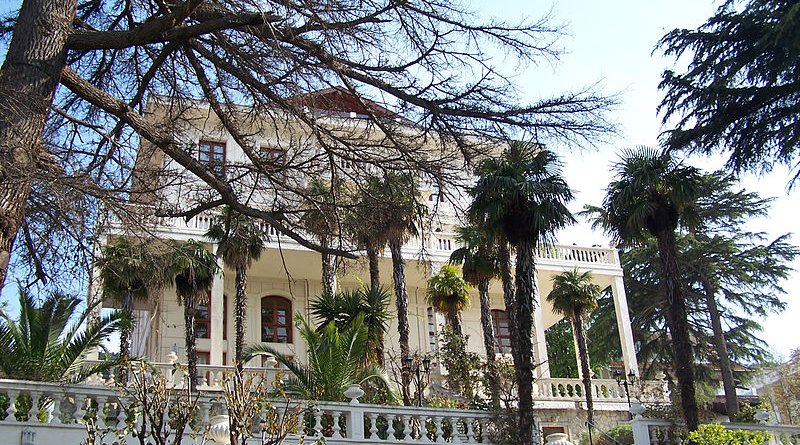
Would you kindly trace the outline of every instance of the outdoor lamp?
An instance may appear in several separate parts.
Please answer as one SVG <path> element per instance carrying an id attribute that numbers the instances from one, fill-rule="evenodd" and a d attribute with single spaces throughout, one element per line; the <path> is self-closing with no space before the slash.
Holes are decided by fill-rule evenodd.
<path id="1" fill-rule="evenodd" d="M 423 367 L 425 372 L 426 373 L 430 372 L 431 362 L 431 360 L 427 355 L 423 358 L 422 363 Z"/>

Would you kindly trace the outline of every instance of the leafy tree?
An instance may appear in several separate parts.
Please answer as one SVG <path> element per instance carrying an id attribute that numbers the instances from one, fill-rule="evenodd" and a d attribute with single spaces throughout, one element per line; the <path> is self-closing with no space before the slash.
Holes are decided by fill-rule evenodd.
<path id="1" fill-rule="evenodd" d="M 590 425 L 594 425 L 593 406 L 593 392 L 591 382 L 591 375 L 587 344 L 587 338 L 584 326 L 584 320 L 587 315 L 597 308 L 597 298 L 601 291 L 600 286 L 593 283 L 593 277 L 590 272 L 579 273 L 576 269 L 557 275 L 552 279 L 554 289 L 547 295 L 547 301 L 552 304 L 554 312 L 570 318 L 577 343 L 579 356 L 581 364 L 581 371 L 584 388 L 584 394 L 587 404 L 587 420 Z"/>
<path id="2" fill-rule="evenodd" d="M 555 232 L 575 221 L 565 204 L 572 199 L 572 193 L 561 175 L 557 157 L 551 152 L 536 144 L 513 141 L 498 158 L 489 158 L 481 162 L 477 170 L 478 180 L 470 193 L 474 199 L 469 211 L 471 220 L 483 228 L 487 228 L 500 235 L 496 239 L 503 239 L 516 250 L 515 294 L 513 302 L 506 301 L 508 313 L 513 312 L 512 342 L 519 397 L 519 427 L 521 443 L 530 443 L 532 439 L 533 417 L 532 404 L 533 364 L 531 336 L 535 289 L 535 248 L 542 243 L 552 242 Z"/>
<path id="3" fill-rule="evenodd" d="M 450 263 L 462 264 L 462 275 L 465 281 L 478 289 L 480 306 L 480 317 L 487 363 L 487 379 L 492 401 L 492 406 L 497 409 L 500 404 L 500 378 L 495 357 L 497 349 L 489 297 L 489 286 L 491 279 L 499 275 L 498 254 L 497 249 L 490 241 L 486 233 L 475 226 L 469 225 L 456 228 L 456 242 L 462 246 L 451 253 Z"/>
<path id="4" fill-rule="evenodd" d="M 574 357 L 577 357 L 571 320 L 567 319 L 561 319 L 545 331 L 548 353 L 548 366 L 550 371 L 550 375 L 554 378 L 576 378 L 579 376 L 577 363 Z"/>
<path id="5" fill-rule="evenodd" d="M 166 286 L 171 278 L 165 272 L 162 253 L 158 252 L 157 242 L 148 242 L 125 237 L 116 237 L 103 247 L 103 254 L 98 263 L 103 295 L 105 299 L 112 299 L 121 303 L 121 313 L 127 321 L 120 325 L 120 356 L 122 364 L 127 364 L 130 356 L 130 337 L 133 325 L 133 311 L 135 300 L 147 300 L 151 291 Z"/>
<path id="6" fill-rule="evenodd" d="M 388 310 L 390 295 L 384 288 L 365 287 L 356 290 L 342 291 L 333 295 L 325 293 L 309 303 L 310 313 L 318 322 L 317 330 L 324 330 L 328 324 L 333 323 L 340 329 L 345 329 L 361 316 L 363 320 L 363 324 L 367 331 L 368 350 L 367 359 L 383 366 L 384 335 L 388 329 L 388 322 L 391 316 Z"/>
<path id="7" fill-rule="evenodd" d="M 660 86 L 666 93 L 660 106 L 666 124 L 678 116 L 676 128 L 666 133 L 667 146 L 706 153 L 718 151 L 729 153 L 727 165 L 736 172 L 744 170 L 767 171 L 775 162 L 793 166 L 800 137 L 800 86 L 800 49 L 798 45 L 800 12 L 796 0 L 726 0 L 713 15 L 696 30 L 676 29 L 666 34 L 658 44 L 662 50 L 678 59 L 688 53 L 690 61 L 686 70 L 678 73 L 668 70 L 664 72 Z M 796 172 L 791 182 L 796 180 L 800 172 Z"/>
<path id="8" fill-rule="evenodd" d="M 647 147 L 639 147 L 633 150 L 625 150 L 613 169 L 617 177 L 608 186 L 601 213 L 596 221 L 607 233 L 623 243 L 632 245 L 646 243 L 650 236 L 656 240 L 660 262 L 660 275 L 667 307 L 666 316 L 667 324 L 674 346 L 674 369 L 679 385 L 681 405 L 688 430 L 696 429 L 698 422 L 698 411 L 695 396 L 693 357 L 687 317 L 685 296 L 681 284 L 681 274 L 677 257 L 676 232 L 680 223 L 691 226 L 696 222 L 695 205 L 699 193 L 700 175 L 695 168 L 683 165 L 666 152 Z"/>
<path id="9" fill-rule="evenodd" d="M 469 307 L 471 303 L 471 297 L 469 293 L 469 286 L 461 276 L 457 267 L 447 264 L 441 267 L 440 271 L 429 278 L 427 283 L 426 298 L 426 303 L 431 306 L 437 311 L 445 315 L 447 323 L 455 335 L 459 336 L 463 336 L 460 313 L 464 309 Z"/>
<path id="10" fill-rule="evenodd" d="M 247 297 L 246 293 L 247 281 L 247 272 L 252 262 L 259 259 L 267 241 L 265 232 L 252 218 L 239 214 L 227 206 L 205 234 L 205 237 L 218 244 L 217 255 L 223 259 L 224 264 L 233 269 L 236 275 L 236 294 L 234 308 L 235 336 L 235 361 L 237 369 L 241 372 L 243 365 L 243 355 Z"/>
<path id="11" fill-rule="evenodd" d="M 0 375 L 4 378 L 56 382 L 79 382 L 96 373 L 104 371 L 119 364 L 119 360 L 108 360 L 96 365 L 86 365 L 85 357 L 102 343 L 111 333 L 120 328 L 124 317 L 120 311 L 95 319 L 92 315 L 99 303 L 80 311 L 81 299 L 54 292 L 47 296 L 38 304 L 30 293 L 20 287 L 19 292 L 19 318 L 12 318 L 5 310 L 0 308 Z"/>
<path id="12" fill-rule="evenodd" d="M 771 367 L 765 371 L 765 376 L 770 382 L 765 386 L 763 394 L 769 406 L 776 414 L 780 423 L 785 424 L 797 425 L 800 421 L 800 376 L 800 349 L 794 349 L 786 362 Z"/>
<path id="13" fill-rule="evenodd" d="M 450 183 L 461 168 L 459 160 L 490 152 L 485 142 L 523 129 L 566 141 L 579 141 L 609 130 L 602 114 L 612 101 L 589 92 L 557 94 L 553 97 L 519 104 L 513 84 L 490 61 L 485 53 L 495 47 L 524 62 L 557 56 L 552 44 L 559 31 L 542 20 L 510 24 L 497 20 L 482 20 L 466 9 L 429 0 L 389 3 L 373 0 L 358 3 L 317 1 L 263 5 L 239 0 L 136 1 L 121 9 L 115 1 L 23 0 L 19 11 L 4 21 L 2 32 L 9 45 L 0 75 L 0 285 L 4 282 L 14 239 L 25 221 L 28 199 L 46 198 L 50 191 L 68 191 L 90 204 L 125 216 L 126 222 L 136 222 L 126 201 L 152 205 L 171 215 L 189 215 L 222 203 L 247 216 L 260 218 L 286 236 L 309 248 L 325 250 L 306 238 L 281 207 L 298 192 L 297 185 L 324 172 L 361 178 L 369 171 L 415 171 Z M 219 126 L 242 147 L 247 162 L 238 162 L 228 171 L 201 163 L 186 140 L 200 98 L 218 118 Z M 165 160 L 196 177 L 177 175 L 169 179 L 205 183 L 209 192 L 203 199 L 163 203 L 152 193 L 164 183 L 157 180 Z M 304 151 L 310 146 L 317 152 L 310 156 L 285 156 L 280 165 L 262 151 L 256 134 L 275 134 L 288 121 L 302 127 L 303 141 L 281 135 L 281 144 Z M 357 112 L 363 125 L 342 126 L 337 117 L 343 112 Z M 165 122 L 151 122 L 147 106 L 163 106 Z M 55 206 L 55 213 L 79 212 L 76 206 Z M 379 129 L 381 137 L 369 137 L 361 129 Z M 253 198 L 269 196 L 267 209 Z M 130 174 L 142 141 L 136 173 Z M 326 95 L 307 94 L 326 88 Z M 266 181 L 244 181 L 248 176 Z M 94 228 L 94 219 L 82 223 Z"/>
<path id="14" fill-rule="evenodd" d="M 195 391 L 198 381 L 195 324 L 195 315 L 198 304 L 209 304 L 210 291 L 218 268 L 215 255 L 208 251 L 203 243 L 191 239 L 186 242 L 176 241 L 172 243 L 173 248 L 168 263 L 174 274 L 174 283 L 179 304 L 184 305 L 185 344 L 191 389 Z"/>
<path id="15" fill-rule="evenodd" d="M 284 389 L 297 393 L 307 400 L 334 401 L 346 401 L 343 393 L 351 384 L 364 384 L 369 382 L 375 384 L 389 396 L 393 395 L 392 386 L 387 375 L 381 367 L 373 363 L 367 363 L 368 345 L 368 333 L 363 314 L 357 315 L 347 327 L 339 328 L 334 322 L 330 322 L 319 330 L 308 324 L 300 313 L 295 318 L 300 334 L 308 348 L 306 364 L 299 363 L 266 344 L 249 345 L 246 354 L 247 359 L 263 354 L 271 355 L 292 374 L 284 384 Z"/>

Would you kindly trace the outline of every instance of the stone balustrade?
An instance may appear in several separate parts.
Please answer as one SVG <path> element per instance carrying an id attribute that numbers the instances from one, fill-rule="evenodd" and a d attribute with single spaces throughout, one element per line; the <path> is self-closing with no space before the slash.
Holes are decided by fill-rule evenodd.
<path id="1" fill-rule="evenodd" d="M 556 378 L 540 378 L 534 382 L 534 400 L 538 402 L 555 401 L 569 401 L 580 402 L 585 401 L 583 389 L 583 383 L 580 379 Z M 597 403 L 623 403 L 627 404 L 628 396 L 623 388 L 614 379 L 592 379 L 593 401 Z M 662 381 L 643 381 L 631 386 L 630 398 L 650 402 L 668 402 L 666 383 Z"/>
<path id="2" fill-rule="evenodd" d="M 84 443 L 89 426 L 107 439 L 112 436 L 121 443 L 139 443 L 132 435 L 143 425 L 142 408 L 132 409 L 133 396 L 124 389 L 90 384 L 68 385 L 0 379 L 0 411 L 0 443 L 7 444 L 20 443 L 21 437 L 31 445 L 61 445 L 67 443 Z M 456 443 L 486 443 L 492 414 L 485 411 L 443 409 L 362 404 L 355 397 L 348 403 L 275 400 L 272 404 L 277 407 L 285 406 L 284 413 L 297 409 L 300 422 L 286 439 L 287 444 L 320 440 L 329 445 L 385 442 L 424 443 L 449 441 Z M 188 424 L 181 443 L 203 443 L 215 416 L 226 414 L 224 394 L 221 390 L 200 390 L 197 397 L 196 414 Z M 253 436 L 258 437 L 268 423 L 266 413 L 262 412 L 253 422 Z M 169 393 L 174 397 L 185 393 L 177 384 Z M 259 443 L 256 438 L 251 443 Z"/>

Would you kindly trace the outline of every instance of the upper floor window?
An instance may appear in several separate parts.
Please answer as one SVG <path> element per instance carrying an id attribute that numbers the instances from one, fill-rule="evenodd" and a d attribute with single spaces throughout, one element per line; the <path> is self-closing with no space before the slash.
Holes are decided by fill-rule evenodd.
<path id="1" fill-rule="evenodd" d="M 219 175 L 224 175 L 225 171 L 226 147 L 224 143 L 208 141 L 200 141 L 198 149 L 198 160 L 202 163 L 207 165 L 209 169 L 213 170 Z"/>
<path id="2" fill-rule="evenodd" d="M 491 313 L 493 324 L 495 339 L 497 346 L 497 352 L 504 353 L 511 353 L 511 336 L 508 319 L 506 311 L 494 309 Z"/>
<path id="3" fill-rule="evenodd" d="M 200 304 L 196 306 L 194 321 L 194 327 L 196 338 L 210 338 L 211 326 L 210 308 L 209 304 Z"/>
<path id="4" fill-rule="evenodd" d="M 271 174 L 272 176 L 283 177 L 284 173 L 283 171 L 287 161 L 286 155 L 286 151 L 279 148 L 271 147 L 264 147 L 262 146 L 260 151 L 262 160 L 265 165 L 265 170 L 263 173 L 263 178 L 268 178 L 267 174 Z"/>
<path id="5" fill-rule="evenodd" d="M 285 298 L 276 296 L 268 296 L 261 299 L 261 342 L 284 343 L 292 343 L 292 323 L 291 316 L 292 312 L 291 301 Z"/>

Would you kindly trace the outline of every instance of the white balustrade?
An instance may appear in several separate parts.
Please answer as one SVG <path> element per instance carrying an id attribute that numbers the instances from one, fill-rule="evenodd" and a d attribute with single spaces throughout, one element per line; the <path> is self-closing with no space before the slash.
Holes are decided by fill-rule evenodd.
<path id="1" fill-rule="evenodd" d="M 534 387 L 534 401 L 585 401 L 583 382 L 579 379 L 555 378 L 544 378 L 536 380 Z M 627 403 L 627 396 L 624 389 L 613 379 L 592 379 L 592 393 L 594 402 L 610 402 Z M 638 383 L 630 388 L 632 398 L 636 398 L 649 402 L 662 402 L 669 401 L 663 389 L 663 381 L 645 381 Z"/>
<path id="2" fill-rule="evenodd" d="M 5 417 L 0 424 L 0 444 L 18 440 L 21 429 L 33 429 L 37 434 L 37 444 L 81 443 L 86 438 L 88 422 L 105 434 L 114 434 L 125 429 L 129 422 L 138 429 L 147 421 L 140 409 L 131 410 L 133 399 L 123 389 L 100 385 L 68 385 L 0 379 L 0 393 L 7 397 L 9 405 L 0 407 L 0 417 L 5 410 Z M 328 402 L 310 403 L 293 400 L 289 406 L 300 404 L 308 415 L 301 414 L 301 423 L 289 438 L 287 443 L 296 443 L 300 433 L 308 432 L 315 438 L 325 438 L 326 443 L 334 445 L 342 444 L 388 442 L 419 443 L 443 442 L 466 443 L 486 442 L 486 429 L 492 421 L 492 413 L 484 411 L 441 409 Z M 204 434 L 213 416 L 226 413 L 222 392 L 218 390 L 200 390 L 197 402 L 197 421 L 189 423 L 184 435 L 184 443 L 195 443 L 193 438 Z M 253 434 L 259 434 L 267 423 L 266 413 L 261 412 L 253 422 Z M 272 403 L 280 410 L 288 402 L 277 400 Z M 173 388 L 172 397 L 184 392 Z M 132 437 L 128 436 L 129 443 L 134 443 Z"/>

